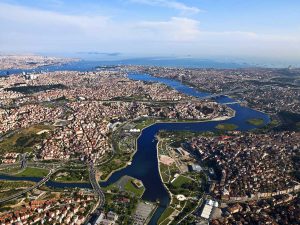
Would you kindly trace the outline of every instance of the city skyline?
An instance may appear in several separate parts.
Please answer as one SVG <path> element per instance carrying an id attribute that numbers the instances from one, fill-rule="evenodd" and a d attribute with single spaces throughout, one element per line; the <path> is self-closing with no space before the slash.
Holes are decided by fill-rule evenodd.
<path id="1" fill-rule="evenodd" d="M 237 0 L 223 1 L 225 0 L 212 1 L 202 0 L 198 1 L 184 0 L 126 0 L 100 1 L 90 0 L 83 2 L 79 1 L 55 0 L 32 1 L 12 0 L 1 0 L 0 5 L 0 24 L 2 28 L 0 39 L 0 52 L 5 53 L 65 53 L 69 54 L 91 52 L 107 55 L 111 58 L 121 55 L 131 57 L 148 57 L 152 56 L 210 58 L 229 58 L 258 59 L 270 61 L 274 60 L 294 64 L 300 56 L 300 28 L 297 23 L 300 19 L 300 3 L 294 0 L 284 1 L 254 1 L 248 2 Z"/>

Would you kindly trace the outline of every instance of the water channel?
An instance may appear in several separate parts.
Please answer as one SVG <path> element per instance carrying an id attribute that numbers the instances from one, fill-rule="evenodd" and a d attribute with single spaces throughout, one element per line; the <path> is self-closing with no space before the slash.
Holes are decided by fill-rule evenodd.
<path id="1" fill-rule="evenodd" d="M 159 201 L 159 206 L 152 217 L 149 224 L 153 225 L 157 224 L 158 219 L 168 205 L 170 201 L 169 195 L 162 182 L 160 177 L 158 168 L 157 151 L 156 147 L 157 143 L 155 136 L 160 130 L 173 131 L 210 131 L 214 131 L 219 123 L 225 123 L 222 121 L 209 121 L 205 122 L 181 123 L 157 123 L 144 129 L 137 141 L 137 151 L 133 158 L 131 165 L 130 165 L 123 169 L 115 172 L 106 182 L 102 182 L 100 186 L 106 186 L 112 184 L 125 175 L 131 176 L 136 178 L 142 180 L 146 189 L 142 197 L 143 200 L 150 201 Z M 238 125 L 238 130 L 245 131 L 257 128 L 247 122 L 248 119 L 257 118 L 263 119 L 265 125 L 270 122 L 268 115 L 258 111 L 239 105 L 232 99 L 226 96 L 222 96 L 215 99 L 215 101 L 222 104 L 227 103 L 234 103 L 227 105 L 237 112 L 234 117 L 224 122 Z M 147 74 L 129 74 L 128 77 L 133 80 L 139 80 L 147 82 L 159 82 L 188 95 L 201 98 L 211 94 L 201 92 L 193 88 L 174 80 L 154 77 Z M 65 188 L 72 188 L 76 187 L 81 188 L 91 188 L 90 184 L 70 183 L 61 183 L 49 181 L 45 184 L 50 187 Z M 0 179 L 9 180 L 23 180 L 38 181 L 42 178 L 27 177 L 25 178 L 0 175 Z"/>

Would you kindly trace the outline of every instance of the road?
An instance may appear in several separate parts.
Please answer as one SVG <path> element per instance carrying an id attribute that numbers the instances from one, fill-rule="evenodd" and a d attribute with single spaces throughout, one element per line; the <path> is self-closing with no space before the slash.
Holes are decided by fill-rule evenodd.
<path id="1" fill-rule="evenodd" d="M 102 191 L 100 186 L 96 179 L 96 174 L 95 176 L 96 170 L 95 172 L 94 164 L 93 162 L 89 162 L 89 176 L 90 182 L 93 188 L 95 193 L 98 195 L 99 199 L 99 203 L 97 208 L 100 208 L 104 206 L 105 201 L 105 197 L 103 191 Z"/>
<path id="2" fill-rule="evenodd" d="M 40 181 L 33 186 L 30 187 L 22 191 L 10 196 L 0 199 L 0 203 L 2 203 L 13 200 L 19 197 L 20 197 L 25 194 L 41 186 L 46 182 L 49 180 L 52 175 L 53 174 L 57 171 L 53 169 L 54 170 L 50 170 L 50 171 L 46 177 L 45 177 Z"/>
<path id="3" fill-rule="evenodd" d="M 236 93 L 248 91 L 250 89 L 240 88 L 239 89 L 231 90 L 220 93 L 213 94 L 203 97 L 199 98 L 202 99 L 200 100 L 207 99 L 215 98 L 228 95 Z"/>
<path id="4" fill-rule="evenodd" d="M 0 170 L 11 168 L 17 168 L 26 169 L 26 167 L 35 168 L 43 168 L 49 170 L 53 169 L 54 168 L 58 169 L 59 168 L 64 166 L 64 164 L 62 163 L 52 163 L 34 162 L 29 162 L 25 159 L 27 161 L 23 162 L 25 161 L 22 160 L 16 163 L 8 164 L 0 164 Z M 24 164 L 25 163 L 25 166 Z"/>
<path id="5" fill-rule="evenodd" d="M 27 166 L 27 157 L 26 159 L 27 153 L 23 153 L 25 154 L 21 154 L 20 162 L 21 166 L 20 164 L 21 169 L 25 169 Z"/>
<path id="6" fill-rule="evenodd" d="M 97 219 L 100 214 L 101 210 L 105 203 L 105 198 L 104 193 L 103 193 L 99 184 L 96 179 L 96 172 L 94 167 L 94 163 L 92 161 L 88 163 L 89 179 L 94 191 L 98 196 L 98 200 L 94 208 L 90 211 L 89 215 L 86 219 L 85 225 L 89 225 L 94 224 L 96 219 Z"/>

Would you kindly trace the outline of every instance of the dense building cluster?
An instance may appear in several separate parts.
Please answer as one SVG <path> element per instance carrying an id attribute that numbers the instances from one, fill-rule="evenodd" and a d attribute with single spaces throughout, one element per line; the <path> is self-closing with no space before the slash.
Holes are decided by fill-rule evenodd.
<path id="1" fill-rule="evenodd" d="M 281 111 L 290 111 L 296 113 L 300 113 L 300 88 L 294 88 L 275 86 L 270 87 L 255 88 L 252 90 L 241 93 L 236 94 L 238 98 L 242 99 L 246 101 L 250 107 L 254 107 L 258 109 L 262 110 L 267 113 L 274 114 Z"/>
<path id="2" fill-rule="evenodd" d="M 84 223 L 91 207 L 95 204 L 94 197 L 89 195 L 79 195 L 79 194 L 74 197 L 66 197 L 57 199 L 39 200 L 34 200 L 27 203 L 22 204 L 26 204 L 13 211 L 4 213 L 0 215 L 0 225 L 9 225 L 13 224 L 18 225 L 45 224 L 53 224 L 80 225 Z"/>
<path id="3" fill-rule="evenodd" d="M 170 89 L 163 85 L 155 83 L 150 85 L 140 81 L 133 81 L 123 77 L 119 72 L 96 72 L 79 74 L 75 72 L 61 73 L 63 72 L 56 72 L 54 73 L 41 75 L 36 80 L 30 81 L 29 85 L 45 85 L 62 84 L 69 87 L 63 90 L 55 90 L 47 92 L 37 96 L 37 100 L 42 101 L 54 99 L 61 97 L 64 97 L 68 99 L 72 99 L 80 97 L 90 100 L 110 100 L 117 97 L 130 98 L 137 100 L 169 101 L 185 99 L 189 97 L 174 90 Z M 72 82 L 69 82 L 71 78 Z"/>
<path id="4" fill-rule="evenodd" d="M 288 225 L 296 225 L 300 220 L 300 198 L 293 195 L 283 195 L 257 201 L 253 201 L 245 203 L 240 203 L 230 204 L 225 208 L 223 213 L 223 217 L 218 219 L 213 219 L 210 224 L 215 225 L 219 225 L 254 224 L 264 225 L 267 224 L 278 225 L 276 224 Z"/>
<path id="5" fill-rule="evenodd" d="M 52 73 L 41 74 L 32 80 L 26 80 L 24 76 L 12 76 L 0 79 L 0 98 L 2 106 L 17 106 L 21 104 L 32 102 L 41 102 L 50 101 L 62 98 L 73 100 L 78 98 L 82 98 L 88 100 L 113 100 L 116 98 L 121 98 L 129 100 L 165 101 L 176 101 L 190 98 L 161 84 L 154 83 L 150 85 L 140 81 L 134 81 L 124 78 L 122 74 L 114 72 L 92 72 L 88 73 L 68 72 L 54 72 Z M 31 93 L 28 90 L 39 87 L 38 91 Z M 25 87 L 19 92 L 15 91 L 19 89 L 19 87 Z M 46 89 L 43 92 L 42 88 Z M 55 88 L 57 86 L 60 88 Z"/>
<path id="6" fill-rule="evenodd" d="M 109 172 L 128 161 L 122 158 L 113 159 L 117 148 L 126 147 L 120 155 L 134 152 L 136 138 L 143 127 L 157 120 L 171 121 L 200 120 L 223 120 L 234 116 L 235 112 L 225 104 L 221 105 L 211 100 L 201 100 L 188 96 L 161 84 L 130 80 L 125 74 L 129 71 L 145 72 L 156 76 L 176 79 L 208 92 L 237 96 L 239 100 L 254 108 L 280 115 L 280 111 L 300 112 L 300 96 L 298 72 L 291 69 L 282 70 L 272 69 L 241 69 L 227 70 L 205 69 L 188 69 L 133 66 L 118 66 L 93 72 L 79 72 L 65 71 L 16 75 L 0 78 L 0 142 L 6 138 L 19 134 L 27 128 L 34 130 L 28 137 L 16 138 L 5 144 L 8 150 L 2 152 L 1 159 L 3 164 L 12 164 L 19 161 L 26 166 L 26 154 L 21 154 L 28 140 L 32 140 L 29 150 L 31 159 L 40 163 L 51 163 L 57 160 L 69 160 L 81 164 L 78 160 L 89 162 L 89 177 L 97 176 L 99 171 L 94 171 L 94 162 L 98 166 L 105 161 L 109 162 L 100 168 L 110 167 Z M 199 135 L 182 132 L 176 136 L 170 136 L 171 144 L 159 150 L 160 173 L 171 193 L 176 193 L 176 198 L 172 198 L 171 204 L 178 212 L 176 219 L 172 218 L 174 224 L 181 220 L 202 222 L 210 220 L 212 224 L 296 224 L 300 219 L 299 203 L 300 177 L 300 132 L 269 130 L 265 128 L 256 132 L 245 132 L 235 131 L 215 134 L 207 133 Z M 27 200 L 0 214 L 0 224 L 29 224 L 83 224 L 92 218 L 88 216 L 93 210 L 95 196 L 91 194 L 76 194 L 71 197 L 67 194 L 60 194 L 61 198 L 40 198 L 41 194 L 34 200 Z M 118 224 L 123 221 L 127 223 L 144 224 L 150 217 L 155 208 L 154 204 L 136 204 L 135 200 L 120 197 L 116 191 L 105 193 L 114 196 L 101 210 L 97 210 L 95 224 Z M 12 67 L 29 68 L 44 65 L 55 64 L 55 58 L 11 58 L 15 63 Z M 8 68 L 10 58 L 0 57 L 3 68 Z M 9 150 L 15 143 L 22 147 L 14 152 Z M 39 124 L 44 124 L 39 132 L 32 127 Z M 176 182 L 186 182 L 177 187 Z M 284 76 L 292 74 L 289 80 Z M 98 193 L 100 202 L 102 195 Z M 201 193 L 206 189 L 206 194 Z"/>
<path id="7" fill-rule="evenodd" d="M 215 137 L 199 137 L 192 140 L 189 146 L 199 153 L 203 162 L 212 162 L 219 177 L 218 181 L 211 189 L 213 196 L 224 201 L 245 201 L 251 199 L 255 199 L 290 193 L 300 189 L 300 184 L 293 174 L 299 169 L 299 161 L 295 159 L 299 156 L 300 145 L 299 144 L 300 133 L 290 132 L 281 132 L 279 133 L 260 134 L 252 133 L 241 133 L 236 135 Z"/>
<path id="8" fill-rule="evenodd" d="M 148 72 L 156 76 L 170 78 L 182 81 L 208 92 L 215 93 L 222 93 L 234 96 L 238 99 L 240 99 L 251 107 L 270 113 L 275 114 L 278 112 L 287 110 L 296 113 L 300 113 L 300 94 L 299 83 L 300 85 L 299 69 L 262 69 L 258 68 L 240 69 L 189 69 L 167 68 L 159 68 L 155 67 L 151 68 L 137 67 L 136 69 Z"/>
<path id="9" fill-rule="evenodd" d="M 62 115 L 63 111 L 61 107 L 57 107 L 53 108 L 35 104 L 28 104 L 17 108 L 5 109 L 0 109 L 0 135 L 4 134 L 4 133 L 22 128 L 25 128 L 31 125 L 36 124 L 47 122 L 52 122 L 59 118 Z"/>
<path id="10" fill-rule="evenodd" d="M 66 117 L 67 125 L 57 129 L 54 132 L 48 139 L 43 142 L 40 151 L 40 157 L 44 159 L 68 159 L 74 157 L 78 157 L 82 159 L 88 156 L 93 160 L 99 159 L 111 150 L 108 138 L 110 130 L 111 121 L 126 121 L 141 117 L 152 117 L 174 119 L 210 119 L 221 115 L 229 117 L 229 113 L 224 106 L 220 106 L 214 103 L 194 103 L 190 104 L 180 103 L 167 107 L 155 106 L 149 105 L 145 103 L 127 102 L 109 102 L 87 101 L 77 101 L 66 104 L 72 110 L 72 114 Z"/>
<path id="11" fill-rule="evenodd" d="M 1 70 L 12 69 L 17 69 L 15 68 L 22 69 L 31 69 L 36 68 L 41 66 L 56 65 L 73 61 L 72 59 L 62 58 L 51 57 L 34 55 L 0 55 L 0 68 Z"/>
<path id="12" fill-rule="evenodd" d="M 56 127 L 38 147 L 38 159 L 69 159 L 74 158 L 83 160 L 88 159 L 96 160 L 104 156 L 112 150 L 109 142 L 110 124 L 116 122 L 122 122 L 141 117 L 152 117 L 170 119 L 189 119 L 198 120 L 232 116 L 234 112 L 229 108 L 213 102 L 196 100 L 169 88 L 165 85 L 154 83 L 149 84 L 139 81 L 132 81 L 125 77 L 123 72 L 117 71 L 99 71 L 95 72 L 53 72 L 36 75 L 33 79 L 23 75 L 15 75 L 0 79 L 1 88 L 0 97 L 4 100 L 0 112 L 0 118 L 2 122 L 0 126 L 0 135 L 33 125 L 47 122 Z"/>

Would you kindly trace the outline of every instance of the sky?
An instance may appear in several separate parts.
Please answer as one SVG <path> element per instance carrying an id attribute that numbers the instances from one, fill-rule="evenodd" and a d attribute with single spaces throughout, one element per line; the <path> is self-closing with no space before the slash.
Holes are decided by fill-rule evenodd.
<path id="1" fill-rule="evenodd" d="M 183 57 L 206 58 L 222 58 L 279 60 L 292 63 L 300 62 L 300 0 L 294 0 L 141 0 L 0 0 L 0 53 L 84 53 L 88 52 L 106 55 L 112 57 L 120 55 L 142 57 Z"/>

